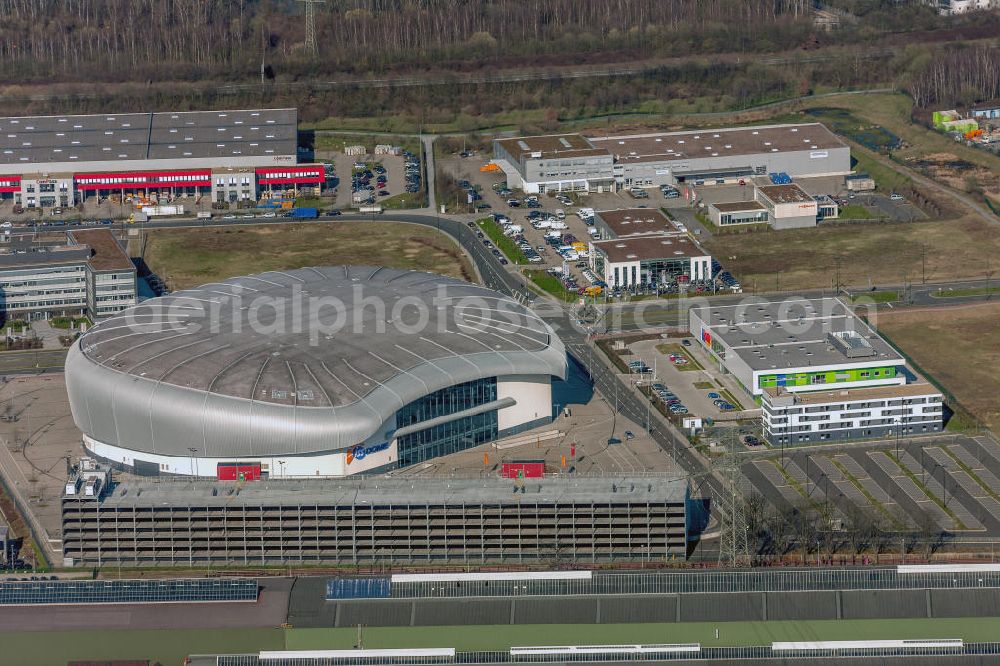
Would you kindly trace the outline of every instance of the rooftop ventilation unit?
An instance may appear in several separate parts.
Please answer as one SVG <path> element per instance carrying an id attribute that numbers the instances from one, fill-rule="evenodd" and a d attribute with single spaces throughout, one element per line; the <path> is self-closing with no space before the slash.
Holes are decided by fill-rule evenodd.
<path id="1" fill-rule="evenodd" d="M 828 332 L 826 338 L 828 343 L 834 348 L 849 358 L 861 358 L 875 356 L 876 351 L 869 341 L 857 332 L 849 330 L 848 331 L 832 332 Z"/>

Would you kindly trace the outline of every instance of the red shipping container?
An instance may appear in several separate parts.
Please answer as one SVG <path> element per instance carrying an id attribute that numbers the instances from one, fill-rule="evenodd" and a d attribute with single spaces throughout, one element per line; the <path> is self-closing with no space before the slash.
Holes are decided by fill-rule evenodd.
<path id="1" fill-rule="evenodd" d="M 545 466 L 544 460 L 531 460 L 529 461 L 514 461 L 502 463 L 501 474 L 502 478 L 518 478 L 519 474 L 523 478 L 544 478 Z"/>
<path id="2" fill-rule="evenodd" d="M 239 480 L 246 481 L 252 481 L 259 480 L 261 476 L 261 468 L 260 464 L 246 464 L 238 463 L 234 464 L 226 463 L 219 463 L 217 467 L 217 478 L 220 480 L 226 480 L 235 481 Z"/>

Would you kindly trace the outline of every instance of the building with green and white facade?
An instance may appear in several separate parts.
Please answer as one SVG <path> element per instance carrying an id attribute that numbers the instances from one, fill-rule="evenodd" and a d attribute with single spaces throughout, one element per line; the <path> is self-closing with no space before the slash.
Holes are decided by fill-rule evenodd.
<path id="1" fill-rule="evenodd" d="M 689 330 L 723 372 L 732 376 L 748 394 L 762 405 L 763 436 L 774 444 L 789 444 L 837 439 L 885 437 L 894 433 L 911 434 L 941 431 L 942 425 L 941 393 L 906 368 L 904 358 L 840 300 L 832 298 L 812 299 L 792 298 L 779 301 L 751 299 L 736 305 L 706 305 L 689 309 Z"/>
<path id="2" fill-rule="evenodd" d="M 854 388 L 905 384 L 904 359 L 885 341 L 841 302 L 833 298 L 813 299 L 794 298 L 778 301 L 751 299 L 737 305 L 707 305 L 689 309 L 689 324 L 691 333 L 718 363 L 721 370 L 733 376 L 749 395 L 759 398 L 767 387 L 779 387 L 791 392 L 816 390 L 835 387 Z"/>

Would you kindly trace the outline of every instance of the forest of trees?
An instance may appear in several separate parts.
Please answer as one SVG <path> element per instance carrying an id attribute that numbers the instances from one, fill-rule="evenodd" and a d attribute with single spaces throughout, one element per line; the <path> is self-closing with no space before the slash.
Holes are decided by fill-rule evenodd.
<path id="1" fill-rule="evenodd" d="M 554 119 L 625 112 L 678 99 L 704 99 L 709 109 L 738 108 L 807 93 L 815 87 L 834 89 L 893 82 L 912 89 L 919 103 L 946 104 L 996 94 L 996 47 L 954 52 L 936 59 L 930 49 L 950 41 L 1000 34 L 1000 16 L 942 19 L 921 0 L 825 0 L 828 6 L 851 13 L 840 29 L 824 33 L 813 26 L 810 0 L 330 0 L 316 9 L 319 56 L 314 58 L 304 47 L 303 6 L 295 0 L 0 0 L 0 60 L 4 73 L 0 114 L 175 108 L 208 108 L 238 105 L 290 105 L 300 108 L 302 118 L 408 116 L 430 122 L 511 111 L 543 110 Z M 459 75 L 597 65 L 646 61 L 651 67 L 637 75 L 464 85 Z M 349 85 L 350 80 L 394 76 L 439 77 L 434 85 L 370 89 Z M 762 64 L 757 58 L 776 53 L 792 55 L 788 67 Z M 866 57 L 863 52 L 890 44 L 902 55 Z M 693 57 L 699 60 L 660 64 L 655 59 Z M 820 54 L 800 63 L 794 59 L 805 54 Z"/>
<path id="2" fill-rule="evenodd" d="M 316 9 L 320 58 L 314 59 L 304 52 L 303 6 L 294 0 L 0 0 L 0 59 L 8 82 L 185 80 L 195 76 L 237 80 L 259 77 L 262 59 L 270 76 L 291 77 L 443 67 L 477 68 L 498 62 L 556 64 L 703 53 L 780 51 L 800 47 L 813 31 L 809 0 L 334 0 Z M 916 3 L 908 10 L 895 0 L 840 0 L 840 4 L 865 13 L 864 25 L 823 39 L 866 39 L 886 21 L 907 18 L 916 28 L 933 19 L 933 12 Z"/>
<path id="3" fill-rule="evenodd" d="M 936 105 L 953 106 L 970 106 L 981 100 L 1000 99 L 1000 48 L 980 46 L 975 48 L 965 48 L 950 50 L 940 56 L 926 59 L 907 83 L 907 88 L 918 107 L 928 108 Z"/>

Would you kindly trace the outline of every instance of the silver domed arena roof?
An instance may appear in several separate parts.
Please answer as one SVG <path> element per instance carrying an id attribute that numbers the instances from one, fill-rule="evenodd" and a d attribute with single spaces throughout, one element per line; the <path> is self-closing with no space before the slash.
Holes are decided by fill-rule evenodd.
<path id="1" fill-rule="evenodd" d="M 366 266 L 339 266 L 272 272 L 237 278 L 152 299 L 98 324 L 71 347 L 66 364 L 66 379 L 72 413 L 77 426 L 94 440 L 131 450 L 162 455 L 189 456 L 192 447 L 200 458 L 308 454 L 337 450 L 363 442 L 403 405 L 447 386 L 490 376 L 527 375 L 567 376 L 566 349 L 550 327 L 528 309 L 492 290 L 436 274 Z"/>

